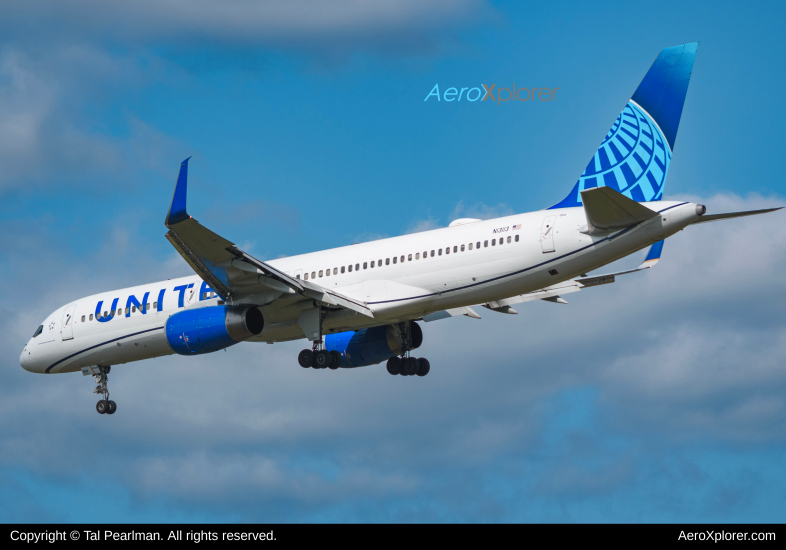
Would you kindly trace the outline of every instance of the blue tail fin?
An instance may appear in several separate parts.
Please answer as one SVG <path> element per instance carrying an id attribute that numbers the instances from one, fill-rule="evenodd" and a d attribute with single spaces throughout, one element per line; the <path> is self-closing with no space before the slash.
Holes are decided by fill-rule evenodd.
<path id="1" fill-rule="evenodd" d="M 589 188 L 607 186 L 639 202 L 660 200 L 661 198 L 698 45 L 694 42 L 662 50 L 652 65 L 632 97 L 616 120 L 579 180 L 566 198 L 551 209 L 582 206 L 581 191 Z"/>

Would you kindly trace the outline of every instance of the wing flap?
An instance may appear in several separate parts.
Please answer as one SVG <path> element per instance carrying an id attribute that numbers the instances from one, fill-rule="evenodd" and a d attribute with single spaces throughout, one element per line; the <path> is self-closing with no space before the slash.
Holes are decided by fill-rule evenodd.
<path id="1" fill-rule="evenodd" d="M 429 322 L 459 316 L 465 316 L 477 319 L 481 319 L 481 316 L 475 312 L 471 307 L 460 307 L 451 309 L 439 311 L 423 316 L 423 322 Z"/>

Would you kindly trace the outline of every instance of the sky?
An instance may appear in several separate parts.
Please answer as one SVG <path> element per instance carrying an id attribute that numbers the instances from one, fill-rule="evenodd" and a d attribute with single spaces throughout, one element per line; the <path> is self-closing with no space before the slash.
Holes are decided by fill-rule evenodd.
<path id="1" fill-rule="evenodd" d="M 119 412 L 111 417 L 96 415 L 92 380 L 79 374 L 35 375 L 20 368 L 18 354 L 43 318 L 63 304 L 89 294 L 191 274 L 190 269 L 165 240 L 163 223 L 181 160 L 191 156 L 189 212 L 201 222 L 262 260 L 446 226 L 458 217 L 491 217 L 546 208 L 565 197 L 661 48 L 700 40 L 664 197 L 696 201 L 715 213 L 786 205 L 782 167 L 786 110 L 776 91 L 785 87 L 782 2 L 499 2 L 468 0 L 139 1 L 128 5 L 94 0 L 6 1 L 0 14 L 0 310 L 0 522 L 782 522 L 786 508 L 786 226 L 783 213 L 691 227 L 667 240 L 658 268 L 567 296 L 568 305 L 529 301 L 514 317 L 479 308 L 482 320 L 462 317 L 426 324 L 420 353 L 433 365 L 427 378 L 390 377 L 382 365 L 340 371 L 301 369 L 295 359 L 304 341 L 271 345 L 247 343 L 201 357 L 170 356 L 113 368 L 109 384 Z M 482 85 L 560 88 L 553 102 L 424 102 L 431 89 Z M 607 268 L 638 265 L 642 252 Z"/>

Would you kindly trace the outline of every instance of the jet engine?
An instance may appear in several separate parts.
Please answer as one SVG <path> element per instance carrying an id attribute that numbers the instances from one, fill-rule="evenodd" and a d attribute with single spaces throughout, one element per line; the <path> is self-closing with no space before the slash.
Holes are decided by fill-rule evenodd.
<path id="1" fill-rule="evenodd" d="M 258 308 L 251 306 L 229 306 L 223 305 L 184 310 L 171 316 L 166 322 L 166 335 L 168 343 L 174 352 L 181 355 L 193 355 L 209 353 L 231 346 L 261 333 L 264 326 L 264 319 Z"/>
<path id="2" fill-rule="evenodd" d="M 342 367 L 359 367 L 377 364 L 394 356 L 403 354 L 407 350 L 415 349 L 421 346 L 423 339 L 422 329 L 414 322 L 374 327 L 367 329 L 325 335 L 325 349 L 329 351 L 338 351 L 342 356 Z"/>

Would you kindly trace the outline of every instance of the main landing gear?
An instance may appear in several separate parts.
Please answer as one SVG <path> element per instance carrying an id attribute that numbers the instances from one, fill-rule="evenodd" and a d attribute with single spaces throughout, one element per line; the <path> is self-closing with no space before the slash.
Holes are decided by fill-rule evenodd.
<path id="1" fill-rule="evenodd" d="M 339 352 L 334 350 L 330 351 L 323 349 L 323 344 L 320 342 L 315 342 L 312 350 L 306 349 L 302 350 L 298 355 L 298 362 L 302 368 L 313 368 L 317 369 L 328 368 L 335 370 L 341 367 L 342 363 L 342 356 Z"/>
<path id="2" fill-rule="evenodd" d="M 398 356 L 391 357 L 387 362 L 387 371 L 392 375 L 410 376 L 414 375 L 421 376 L 426 376 L 430 370 L 430 364 L 428 360 L 424 358 L 419 358 L 409 357 L 408 354 L 400 357 Z"/>
<path id="3" fill-rule="evenodd" d="M 424 358 L 415 358 L 410 356 L 411 350 L 418 348 L 422 342 L 422 333 L 419 327 L 413 322 L 396 325 L 400 332 L 399 338 L 401 343 L 400 355 L 391 357 L 387 362 L 387 371 L 392 375 L 411 376 L 415 375 L 423 377 L 429 373 L 430 369 L 430 364 L 428 360 Z"/>
<path id="4" fill-rule="evenodd" d="M 316 307 L 301 311 L 298 321 L 298 323 L 308 339 L 312 341 L 312 350 L 304 349 L 298 355 L 298 363 L 304 368 L 313 368 L 317 369 L 328 368 L 334 370 L 340 368 L 342 363 L 342 357 L 340 353 L 334 350 L 330 351 L 324 349 L 324 344 L 322 332 L 322 323 L 327 311 L 320 307 Z"/>
<path id="5" fill-rule="evenodd" d="M 107 384 L 108 380 L 108 375 L 111 369 L 110 366 L 103 367 L 101 366 L 82 367 L 83 376 L 93 375 L 97 384 L 92 393 L 103 395 L 103 399 L 99 400 L 96 405 L 96 409 L 99 414 L 113 414 L 117 411 L 117 406 L 115 402 L 109 399 L 109 393 Z"/>

